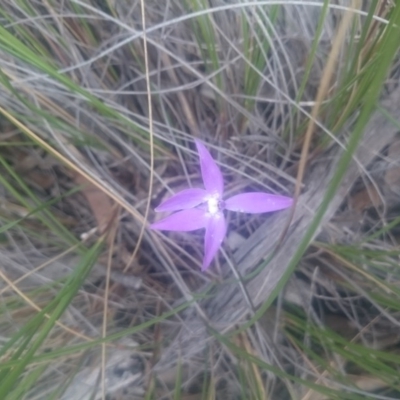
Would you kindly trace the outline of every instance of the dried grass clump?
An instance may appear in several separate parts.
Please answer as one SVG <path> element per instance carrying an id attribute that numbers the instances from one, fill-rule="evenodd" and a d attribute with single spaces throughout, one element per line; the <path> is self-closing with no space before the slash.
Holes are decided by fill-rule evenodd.
<path id="1" fill-rule="evenodd" d="M 210 398 L 270 398 L 325 398 L 305 385 L 307 381 L 340 391 L 342 387 L 296 341 L 313 344 L 300 328 L 304 319 L 318 327 L 328 326 L 351 341 L 355 337 L 367 347 L 384 348 L 381 332 L 390 332 L 390 345 L 397 345 L 398 314 L 380 304 L 376 293 L 369 295 L 372 280 L 379 276 L 384 291 L 398 279 L 392 256 L 382 255 L 379 266 L 368 261 L 364 276 L 359 262 L 343 250 L 347 246 L 391 252 L 398 246 L 398 235 L 388 230 L 387 237 L 359 245 L 363 238 L 382 229 L 398 209 L 398 142 L 396 126 L 383 113 L 374 112 L 354 157 L 309 241 L 313 243 L 277 301 L 253 326 L 241 331 L 228 344 L 225 334 L 244 324 L 266 304 L 288 275 L 335 175 L 361 108 L 355 88 L 343 84 L 356 30 L 361 32 L 370 6 L 354 1 L 358 12 L 347 12 L 347 6 L 333 1 L 326 10 L 322 4 L 290 2 L 281 6 L 218 1 L 210 5 L 204 1 L 145 2 L 145 36 L 140 2 L 18 2 L 2 0 L 0 22 L 9 36 L 10 47 L 0 45 L 0 101 L 3 147 L 0 151 L 1 216 L 9 228 L 2 230 L 0 295 L 4 306 L 0 318 L 0 335 L 5 342 L 56 296 L 93 243 L 103 236 L 105 245 L 89 275 L 64 314 L 37 353 L 37 364 L 28 365 L 26 377 L 51 353 L 55 360 L 21 398 L 43 398 L 58 389 L 62 399 L 141 398 L 153 391 L 155 398 L 172 398 L 178 387 L 195 398 L 202 392 Z M 202 245 L 201 234 L 151 233 L 144 224 L 158 217 L 151 211 L 162 199 L 186 186 L 195 186 L 201 181 L 193 141 L 195 136 L 206 142 L 223 170 L 228 194 L 254 189 L 299 196 L 295 213 L 255 216 L 229 216 L 230 232 L 223 251 L 208 274 L 199 273 Z M 379 7 L 358 61 L 365 68 L 382 34 L 381 22 L 389 16 L 390 8 Z M 399 121 L 398 64 L 394 64 L 381 107 Z M 327 350 L 322 357 L 345 374 L 348 365 Z M 362 375 L 357 369 L 353 382 L 363 391 Z M 237 348 L 263 362 L 238 357 Z M 13 37 L 20 41 L 19 51 L 10 51 Z M 178 306 L 185 310 L 175 316 L 171 310 Z M 171 319 L 156 319 L 170 311 Z M 387 384 L 380 379 L 374 388 Z"/>

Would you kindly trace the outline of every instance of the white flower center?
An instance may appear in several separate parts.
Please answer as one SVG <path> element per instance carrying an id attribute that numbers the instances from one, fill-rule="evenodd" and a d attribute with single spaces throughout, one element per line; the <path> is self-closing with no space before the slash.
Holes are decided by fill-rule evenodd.
<path id="1" fill-rule="evenodd" d="M 219 206 L 220 200 L 218 196 L 214 196 L 209 198 L 208 197 L 207 204 L 208 208 L 208 212 L 212 215 L 215 215 L 220 211 Z"/>

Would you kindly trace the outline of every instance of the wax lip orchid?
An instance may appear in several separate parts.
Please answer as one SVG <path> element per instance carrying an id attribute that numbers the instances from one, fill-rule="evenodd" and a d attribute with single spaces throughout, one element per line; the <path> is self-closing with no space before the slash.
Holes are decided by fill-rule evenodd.
<path id="1" fill-rule="evenodd" d="M 200 161 L 201 173 L 205 189 L 198 188 L 186 189 L 179 192 L 163 202 L 155 210 L 156 212 L 177 211 L 173 214 L 151 225 L 151 229 L 175 231 L 191 231 L 205 228 L 204 255 L 202 270 L 207 270 L 218 251 L 226 234 L 227 227 L 223 211 L 227 210 L 246 213 L 262 213 L 280 210 L 291 207 L 293 200 L 289 197 L 259 192 L 248 192 L 235 195 L 225 200 L 223 198 L 224 186 L 223 177 L 221 171 L 204 145 L 200 141 L 195 140 Z"/>

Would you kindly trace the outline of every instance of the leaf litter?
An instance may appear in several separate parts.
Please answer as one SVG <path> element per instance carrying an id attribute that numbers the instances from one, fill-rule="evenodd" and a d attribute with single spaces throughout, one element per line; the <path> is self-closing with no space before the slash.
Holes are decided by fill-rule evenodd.
<path id="1" fill-rule="evenodd" d="M 304 66 L 304 55 L 310 50 L 318 13 L 314 8 L 288 5 L 285 11 L 288 25 L 278 19 L 277 31 L 269 31 L 262 22 L 267 11 L 260 8 L 260 14 L 226 11 L 213 15 L 213 26 L 221 42 L 216 44 L 224 83 L 222 91 L 201 59 L 203 49 L 194 40 L 194 27 L 190 18 L 181 22 L 173 18 L 186 15 L 178 4 L 169 9 L 161 3 L 147 2 L 148 27 L 161 24 L 149 39 L 151 72 L 155 100 L 154 111 L 155 133 L 163 154 L 156 158 L 156 171 L 160 172 L 154 188 L 154 208 L 166 192 L 172 194 L 178 187 L 195 186 L 201 181 L 192 146 L 195 136 L 209 143 L 225 173 L 228 195 L 257 188 L 267 192 L 292 194 L 294 178 L 289 173 L 298 160 L 299 139 L 294 134 L 302 119 L 287 100 L 296 93 Z M 178 360 L 191 366 L 183 372 L 183 392 L 200 392 L 199 385 L 208 373 L 200 357 L 203 341 L 210 342 L 210 334 L 204 330 L 202 317 L 230 328 L 245 321 L 255 311 L 246 302 L 242 292 L 230 284 L 230 270 L 222 253 L 216 259 L 216 267 L 205 275 L 198 272 L 202 251 L 202 237 L 168 234 L 161 240 L 146 236 L 133 268 L 139 275 L 113 275 L 116 285 L 109 298 L 111 333 L 149 320 L 216 283 L 219 293 L 210 299 L 198 300 L 196 308 L 161 325 L 163 340 L 153 370 L 162 383 L 157 388 L 157 398 L 169 398 L 176 378 L 174 371 Z M 309 381 L 335 386 L 312 375 L 313 361 L 294 345 L 287 331 L 291 315 L 286 309 L 296 305 L 309 321 L 343 332 L 356 330 L 359 343 L 382 349 L 397 347 L 396 337 L 386 341 L 378 333 L 393 330 L 394 325 L 375 308 L 376 303 L 368 276 L 353 271 L 339 258 L 329 258 L 323 247 L 311 247 L 266 322 L 274 328 L 267 330 L 257 325 L 240 339 L 244 350 L 299 376 L 309 371 Z M 76 68 L 68 75 L 111 107 L 140 125 L 147 126 L 144 77 L 140 60 L 143 55 L 140 39 L 120 46 L 121 35 L 133 34 L 131 19 L 140 15 L 136 6 L 124 1 L 116 3 L 114 10 L 90 2 L 83 8 L 88 18 L 86 22 L 73 7 L 63 4 L 51 9 L 33 9 L 40 17 L 44 12 L 61 31 L 51 29 L 52 39 L 41 33 L 50 28 L 45 19 L 18 21 L 47 45 L 60 68 Z M 28 116 L 26 122 L 72 160 L 98 177 L 112 184 L 115 192 L 143 214 L 148 181 L 148 153 L 137 142 L 139 134 L 116 119 L 104 117 L 69 92 L 60 89 L 59 84 L 25 67 L 15 71 L 16 80 L 34 86 L 49 102 L 64 106 L 64 117 L 55 109 L 55 115 L 83 131 L 82 137 L 69 135 L 50 119 L 50 127 L 5 91 L 0 98 L 1 104 Z M 380 136 L 387 139 L 366 142 L 376 153 L 360 159 L 363 170 L 353 170 L 352 183 L 347 186 L 315 240 L 331 245 L 353 245 L 367 235 L 387 225 L 398 207 L 398 142 L 392 129 L 381 123 L 379 127 Z M 111 268 L 117 273 L 125 267 L 138 236 L 139 224 L 123 211 L 101 190 L 56 162 L 45 165 L 37 159 L 31 147 L 26 147 L 17 170 L 45 202 L 49 195 L 61 194 L 73 186 L 80 186 L 82 191 L 52 206 L 58 218 L 61 214 L 73 222 L 67 226 L 77 238 L 101 232 L 116 218 L 118 225 Z M 331 175 L 328 166 L 334 153 L 327 151 L 320 154 L 309 167 L 298 219 L 293 222 L 286 243 L 272 267 L 247 287 L 255 307 L 262 302 L 279 278 L 295 240 L 307 218 L 316 210 L 325 182 Z M 140 398 L 149 385 L 145 372 L 153 365 L 152 351 L 153 330 L 149 328 L 134 336 L 134 347 L 117 341 L 114 346 L 125 348 L 117 357 L 107 356 L 110 383 L 109 395 L 118 398 Z M 240 236 L 235 252 L 227 256 L 243 277 L 268 256 L 276 241 L 269 232 L 278 232 L 284 220 L 279 216 L 244 217 L 228 216 L 229 229 Z M 247 65 L 236 51 L 243 39 L 235 22 L 247 17 L 254 22 L 254 49 L 262 33 L 273 35 L 272 47 L 259 55 L 268 59 L 257 90 L 253 95 L 256 107 L 249 113 L 240 98 Z M 45 241 L 23 226 L 8 233 L 3 253 L 12 257 L 13 280 L 34 269 L 61 251 L 60 244 Z M 97 338 L 105 276 L 104 253 L 98 270 L 82 289 L 64 320 L 80 331 Z M 242 389 L 238 382 L 237 355 L 213 342 L 215 364 L 211 369 L 217 397 L 233 398 Z M 244 368 L 265 385 L 269 398 L 287 398 L 289 392 L 307 395 L 306 386 L 296 386 L 272 373 L 267 374 L 250 362 Z M 303 100 L 312 104 L 321 74 L 320 70 L 335 28 L 334 9 L 325 22 L 321 44 Z M 99 371 L 97 355 L 94 351 L 91 356 L 80 360 L 88 363 L 66 393 L 81 393 L 82 382 L 86 382 L 100 399 L 96 378 Z M 390 256 L 375 263 L 365 257 L 357 264 L 369 273 L 383 264 L 382 280 L 394 285 L 397 275 Z M 391 386 L 376 377 L 375 385 L 365 385 L 371 376 L 357 368 L 350 382 L 366 392 L 386 389 Z M 382 238 L 368 245 L 366 250 L 395 249 L 399 238 L 389 230 Z M 41 383 L 60 382 L 73 370 L 63 366 L 57 380 L 49 371 Z M 326 360 L 344 371 L 353 366 L 343 358 L 340 363 L 334 354 L 326 354 Z M 90 135 L 109 147 L 109 156 L 84 140 Z M 64 340 L 56 339 L 48 346 L 66 346 L 77 339 L 67 335 Z M 9 53 L 3 52 L 2 69 L 18 62 Z M 12 2 L 6 1 L 3 6 L 16 22 L 19 18 Z M 7 192 L 4 196 L 7 212 L 12 212 L 10 204 L 21 207 Z M 62 259 L 60 265 L 72 269 L 77 258 Z M 11 333 L 16 320 L 4 325 L 2 335 Z M 65 30 L 61 29 L 59 16 L 68 16 Z M 270 283 L 264 294 L 260 295 L 267 278 Z M 43 287 L 41 283 L 30 282 L 31 288 Z M 46 278 L 51 282 L 57 278 L 46 272 Z M 118 153 L 129 166 L 114 158 Z M 96 58 L 100 51 L 105 51 L 105 58 Z M 116 181 L 114 171 L 125 178 Z M 127 361 L 135 356 L 135 368 Z M 307 359 L 299 368 L 298 359 Z M 167 371 L 173 378 L 164 380 Z M 28 262 L 34 252 L 38 257 Z M 137 343 L 146 350 L 136 350 Z"/>

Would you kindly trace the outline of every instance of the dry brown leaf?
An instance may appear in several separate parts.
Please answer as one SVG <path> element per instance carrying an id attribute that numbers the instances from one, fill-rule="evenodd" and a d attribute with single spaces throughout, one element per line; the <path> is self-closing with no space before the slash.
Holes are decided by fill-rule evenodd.
<path id="1" fill-rule="evenodd" d="M 377 207 L 382 205 L 382 199 L 379 193 L 374 185 L 371 184 L 366 187 L 351 197 L 349 201 L 349 205 L 351 209 L 357 212 L 361 212 L 365 210 L 373 207 Z"/>
<path id="2" fill-rule="evenodd" d="M 26 179 L 35 185 L 41 188 L 42 189 L 48 189 L 52 188 L 55 184 L 55 179 L 53 175 L 45 171 L 41 171 L 38 169 L 30 172 L 25 175 Z"/>
<path id="3" fill-rule="evenodd" d="M 356 386 L 360 389 L 366 392 L 371 392 L 388 387 L 388 384 L 381 379 L 373 376 L 367 376 L 369 375 L 362 376 L 352 375 L 351 379 Z"/>
<path id="4" fill-rule="evenodd" d="M 76 174 L 74 178 L 75 182 L 79 185 L 83 187 L 82 192 L 90 206 L 93 214 L 97 222 L 98 227 L 100 231 L 106 228 L 110 222 L 113 214 L 114 208 L 114 204 L 110 198 L 103 192 L 98 188 L 93 185 L 89 182 L 81 175 Z"/>
<path id="5" fill-rule="evenodd" d="M 40 189 L 49 189 L 55 185 L 55 178 L 51 171 L 54 160 L 48 157 L 42 157 L 35 152 L 28 152 L 23 149 L 12 149 L 13 155 L 18 161 L 15 166 L 17 172 L 22 175 L 25 180 Z"/>

